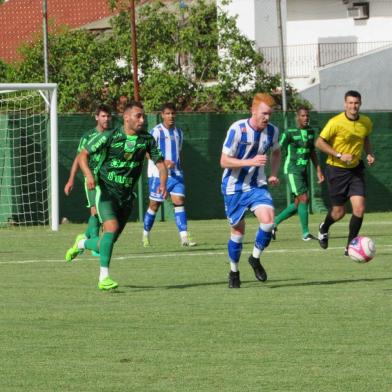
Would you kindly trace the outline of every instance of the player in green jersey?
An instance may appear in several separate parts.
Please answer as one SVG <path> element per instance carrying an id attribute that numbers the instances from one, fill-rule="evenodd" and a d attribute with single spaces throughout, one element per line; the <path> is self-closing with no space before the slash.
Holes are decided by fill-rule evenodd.
<path id="1" fill-rule="evenodd" d="M 305 107 L 299 107 L 296 112 L 296 116 L 297 128 L 289 129 L 285 131 L 281 137 L 280 142 L 282 151 L 286 151 L 286 157 L 284 167 L 284 173 L 286 174 L 288 182 L 294 201 L 275 218 L 275 227 L 271 238 L 276 239 L 277 226 L 283 221 L 289 218 L 298 212 L 302 230 L 302 238 L 305 242 L 316 238 L 309 232 L 308 223 L 308 204 L 309 200 L 308 193 L 308 172 L 307 172 L 309 160 L 311 160 L 316 169 L 319 184 L 324 181 L 324 176 L 319 165 L 314 145 L 315 138 L 314 131 L 309 128 L 309 110 Z"/>
<path id="2" fill-rule="evenodd" d="M 96 127 L 83 134 L 80 140 L 77 152 L 78 155 L 82 150 L 94 136 L 103 132 L 109 129 L 111 122 L 111 112 L 109 106 L 101 104 L 97 108 L 95 113 Z M 87 229 L 85 233 L 86 238 L 91 238 L 98 237 L 99 234 L 100 224 L 95 205 L 95 190 L 88 190 L 85 182 L 85 189 L 87 201 L 87 207 L 90 208 L 90 216 Z M 79 169 L 78 157 L 76 155 L 71 168 L 69 178 L 64 188 L 64 192 L 68 196 L 71 192 L 73 188 L 76 175 Z M 89 165 L 95 176 L 103 159 L 103 158 L 101 151 L 89 156 Z"/>
<path id="3" fill-rule="evenodd" d="M 158 148 L 154 138 L 149 133 L 142 131 L 145 119 L 143 107 L 140 102 L 133 101 L 126 105 L 123 116 L 124 126 L 112 131 L 106 131 L 92 138 L 79 155 L 78 163 L 85 176 L 88 189 L 96 189 L 96 205 L 98 214 L 103 225 L 103 234 L 101 238 L 86 239 L 84 235 L 77 236 L 74 245 L 67 251 L 66 259 L 71 261 L 86 248 L 100 253 L 100 271 L 98 288 L 102 290 L 110 290 L 119 286 L 109 275 L 109 267 L 114 243 L 118 238 L 124 228 L 132 210 L 132 202 L 134 198 L 133 190 L 141 174 L 144 161 L 147 153 L 159 169 L 160 184 L 157 192 L 166 197 L 167 170 L 163 160 L 163 156 Z M 105 158 L 98 172 L 98 178 L 95 177 L 89 165 L 89 156 L 98 152 L 105 152 Z"/>

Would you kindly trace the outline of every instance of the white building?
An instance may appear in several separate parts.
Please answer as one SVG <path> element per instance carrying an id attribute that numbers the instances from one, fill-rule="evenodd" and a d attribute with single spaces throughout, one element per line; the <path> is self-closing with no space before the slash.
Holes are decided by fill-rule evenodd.
<path id="1" fill-rule="evenodd" d="M 342 94 L 349 89 L 358 89 L 364 96 L 364 110 L 390 110 L 392 99 L 392 69 L 389 64 L 392 44 L 392 0 L 371 0 L 365 1 L 343 0 L 280 0 L 281 4 L 287 80 L 299 90 L 304 97 L 311 101 L 316 110 L 340 110 L 342 105 Z M 231 15 L 237 15 L 237 23 L 240 30 L 249 38 L 255 41 L 258 48 L 264 54 L 267 70 L 272 73 L 279 73 L 279 36 L 277 18 L 277 0 L 232 0 L 228 6 L 222 6 Z M 386 90 L 384 100 L 380 98 L 380 90 L 376 94 L 373 87 L 377 85 Z"/>

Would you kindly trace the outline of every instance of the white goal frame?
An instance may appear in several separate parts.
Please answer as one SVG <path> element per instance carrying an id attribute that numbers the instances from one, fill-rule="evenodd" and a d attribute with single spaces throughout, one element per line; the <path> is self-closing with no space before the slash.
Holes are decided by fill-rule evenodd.
<path id="1" fill-rule="evenodd" d="M 0 91 L 8 91 L 6 92 L 29 90 L 38 90 L 46 104 L 46 108 L 49 113 L 50 141 L 49 139 L 50 152 L 50 165 L 49 169 L 50 177 L 49 217 L 51 229 L 54 231 L 58 231 L 59 227 L 59 213 L 58 164 L 58 132 L 57 109 L 57 84 L 53 83 L 0 83 Z"/>

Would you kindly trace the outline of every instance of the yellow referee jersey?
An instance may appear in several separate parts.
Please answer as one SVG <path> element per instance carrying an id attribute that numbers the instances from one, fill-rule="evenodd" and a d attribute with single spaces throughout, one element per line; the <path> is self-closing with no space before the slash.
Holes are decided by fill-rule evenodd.
<path id="1" fill-rule="evenodd" d="M 369 117 L 360 114 L 358 120 L 351 120 L 346 116 L 345 112 L 343 112 L 330 119 L 320 134 L 320 137 L 324 139 L 336 152 L 341 153 L 352 154 L 353 158 L 352 162 L 348 164 L 329 154 L 326 163 L 333 166 L 348 168 L 352 168 L 358 165 L 363 153 L 365 139 L 372 131 L 372 123 Z"/>

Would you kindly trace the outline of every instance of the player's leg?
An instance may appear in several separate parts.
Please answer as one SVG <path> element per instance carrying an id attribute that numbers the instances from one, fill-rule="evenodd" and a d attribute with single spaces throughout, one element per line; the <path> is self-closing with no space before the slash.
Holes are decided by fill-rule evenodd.
<path id="1" fill-rule="evenodd" d="M 267 274 L 260 262 L 260 257 L 264 249 L 267 248 L 271 240 L 273 227 L 274 227 L 274 209 L 271 196 L 266 186 L 261 188 L 257 188 L 249 192 L 249 207 L 256 217 L 259 223 L 259 227 L 257 231 L 253 250 L 248 260 L 254 271 L 255 275 L 258 280 L 263 282 L 267 280 Z"/>
<path id="2" fill-rule="evenodd" d="M 243 218 L 247 209 L 246 202 L 246 194 L 237 193 L 233 195 L 224 195 L 225 212 L 231 226 L 230 235 L 228 242 L 228 255 L 230 266 L 230 270 L 228 279 L 229 281 L 229 288 L 240 288 L 241 283 L 240 278 L 240 274 L 238 266 L 242 251 L 243 238 L 245 231 L 245 222 Z M 241 201 L 245 199 L 244 203 Z"/>
<path id="3" fill-rule="evenodd" d="M 318 239 L 312 235 L 309 231 L 309 198 L 307 192 L 296 197 L 296 202 L 298 206 L 298 214 L 300 221 L 302 232 L 302 238 L 304 241 L 308 241 L 314 239 Z"/>
<path id="4" fill-rule="evenodd" d="M 361 196 L 350 196 L 350 200 L 352 208 L 352 214 L 349 225 L 349 232 L 347 240 L 346 251 L 349 244 L 354 238 L 358 236 L 360 230 L 362 225 L 365 208 L 365 197 Z"/>
<path id="5" fill-rule="evenodd" d="M 175 220 L 179 233 L 182 246 L 193 246 L 198 245 L 193 241 L 192 240 L 188 231 L 187 222 L 187 216 L 185 208 L 185 187 L 184 182 L 182 177 L 178 176 L 170 176 L 168 181 L 170 189 L 169 190 L 172 202 L 173 202 L 175 215 Z"/>
<path id="6" fill-rule="evenodd" d="M 294 202 L 289 205 L 282 211 L 281 211 L 279 215 L 275 217 L 274 228 L 272 232 L 272 239 L 276 240 L 276 236 L 277 226 L 283 221 L 288 219 L 297 213 L 297 204 Z M 295 195 L 299 195 L 298 194 L 296 182 L 295 173 L 288 173 L 287 176 L 288 183 L 290 190 L 291 194 Z"/>
<path id="7" fill-rule="evenodd" d="M 328 249 L 329 231 L 330 226 L 344 217 L 345 213 L 345 209 L 344 205 L 348 199 L 349 186 L 351 179 L 351 175 L 349 171 L 344 169 L 326 165 L 326 175 L 328 188 L 332 207 L 328 212 L 323 222 L 320 223 L 318 236 L 320 247 L 324 249 Z"/>
<path id="8" fill-rule="evenodd" d="M 229 279 L 229 288 L 240 288 L 241 283 L 240 280 L 240 274 L 238 266 L 242 251 L 243 243 L 243 239 L 245 232 L 245 220 L 241 219 L 239 223 L 231 228 L 230 234 L 230 238 L 228 242 L 228 253 L 230 266 Z"/>
<path id="9" fill-rule="evenodd" d="M 151 245 L 150 240 L 150 233 L 154 224 L 156 217 L 158 211 L 161 204 L 163 203 L 164 199 L 161 194 L 157 193 L 157 190 L 160 184 L 160 179 L 157 177 L 149 177 L 148 181 L 149 187 L 149 206 L 145 214 L 144 219 L 144 226 L 142 240 L 143 246 L 147 247 Z"/>

